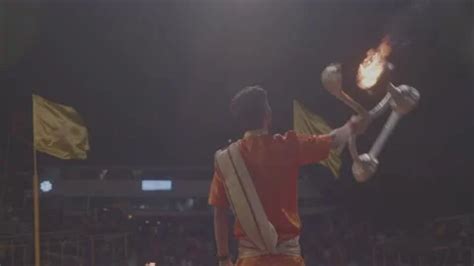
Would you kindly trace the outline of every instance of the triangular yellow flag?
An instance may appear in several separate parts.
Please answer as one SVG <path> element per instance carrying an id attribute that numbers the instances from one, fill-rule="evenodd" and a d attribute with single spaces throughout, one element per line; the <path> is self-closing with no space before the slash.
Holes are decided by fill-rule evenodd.
<path id="1" fill-rule="evenodd" d="M 34 143 L 36 150 L 43 152 L 61 159 L 87 159 L 87 152 L 90 148 L 88 138 L 88 131 L 82 119 L 75 109 L 71 107 L 55 103 L 45 99 L 37 95 L 33 95 L 33 123 Z"/>
<path id="2" fill-rule="evenodd" d="M 295 132 L 302 134 L 326 134 L 330 133 L 332 129 L 330 127 L 322 118 L 314 114 L 306 108 L 300 103 L 294 99 L 293 104 L 293 120 L 294 128 Z M 332 150 L 329 156 L 326 160 L 319 162 L 323 165 L 329 168 L 335 177 L 339 177 L 339 173 L 341 166 L 342 162 L 339 155 L 336 151 Z"/>

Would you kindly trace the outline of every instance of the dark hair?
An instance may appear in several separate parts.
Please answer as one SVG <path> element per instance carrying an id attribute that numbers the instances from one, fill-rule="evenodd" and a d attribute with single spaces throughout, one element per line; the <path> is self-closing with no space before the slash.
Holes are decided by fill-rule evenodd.
<path id="1" fill-rule="evenodd" d="M 233 115 L 239 122 L 243 128 L 243 130 L 251 130 L 258 129 L 262 127 L 264 118 L 266 113 L 270 112 L 270 109 L 267 98 L 267 93 L 264 89 L 259 86 L 248 86 L 239 91 L 232 99 L 230 108 Z"/>

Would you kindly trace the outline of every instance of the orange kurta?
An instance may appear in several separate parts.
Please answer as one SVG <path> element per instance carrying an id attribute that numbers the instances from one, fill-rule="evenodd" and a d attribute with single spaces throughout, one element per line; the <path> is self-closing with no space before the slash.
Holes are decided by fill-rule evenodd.
<path id="1" fill-rule="evenodd" d="M 304 261 L 302 257 L 282 255 L 264 255 L 266 256 L 255 257 L 251 258 L 239 259 L 235 265 L 238 266 L 303 266 L 305 265 Z"/>
<path id="2" fill-rule="evenodd" d="M 318 162 L 327 158 L 329 154 L 332 138 L 326 135 L 320 136 L 298 135 L 292 130 L 283 135 L 271 135 L 265 134 L 261 135 L 251 134 L 245 136 L 240 143 L 240 151 L 251 176 L 252 176 L 256 190 L 269 220 L 274 225 L 280 240 L 287 240 L 300 235 L 301 226 L 298 209 L 297 183 L 299 168 L 304 165 Z M 229 207 L 229 205 L 222 178 L 216 169 L 211 185 L 209 199 L 209 204 L 214 206 Z M 246 237 L 238 221 L 234 227 L 234 233 L 237 239 Z M 259 258 L 244 259 L 246 261 L 277 257 L 289 257 L 287 256 L 263 256 Z M 259 260 L 257 264 L 252 263 L 237 265 L 280 265 L 272 263 L 263 264 Z M 304 265 L 291 263 L 286 265 Z M 294 260 L 297 258 L 288 258 Z"/>

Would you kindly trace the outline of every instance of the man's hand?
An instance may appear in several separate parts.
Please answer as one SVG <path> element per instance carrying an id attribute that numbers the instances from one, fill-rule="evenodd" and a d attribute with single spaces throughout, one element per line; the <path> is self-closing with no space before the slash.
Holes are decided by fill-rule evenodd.
<path id="1" fill-rule="evenodd" d="M 218 207 L 214 207 L 214 226 L 216 242 L 217 250 L 217 255 L 219 262 L 218 266 L 231 266 L 233 265 L 229 257 L 228 237 L 229 233 L 229 220 L 226 208 Z"/>
<path id="2" fill-rule="evenodd" d="M 226 259 L 228 260 L 220 261 L 219 262 L 218 266 L 232 266 L 234 265 L 230 259 Z"/>
<path id="3" fill-rule="evenodd" d="M 356 116 L 352 116 L 350 120 L 349 119 L 349 124 L 353 133 L 356 135 L 360 135 L 364 133 L 367 129 L 370 123 L 370 119 L 368 115 L 358 115 Z"/>

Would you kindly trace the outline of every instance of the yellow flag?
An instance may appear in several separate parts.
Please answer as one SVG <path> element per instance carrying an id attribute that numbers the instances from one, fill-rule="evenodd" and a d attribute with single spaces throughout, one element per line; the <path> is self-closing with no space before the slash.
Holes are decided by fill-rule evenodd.
<path id="1" fill-rule="evenodd" d="M 330 133 L 332 129 L 330 127 L 322 118 L 314 114 L 297 101 L 295 99 L 293 102 L 293 120 L 294 128 L 295 132 L 302 134 L 326 134 Z M 340 169 L 342 163 L 339 155 L 336 151 L 332 150 L 329 156 L 326 160 L 319 162 L 323 165 L 329 168 L 334 175 L 334 176 L 339 177 L 339 173 Z"/>
<path id="2" fill-rule="evenodd" d="M 90 148 L 88 138 L 88 131 L 80 115 L 71 107 L 55 103 L 45 99 L 37 95 L 33 95 L 33 121 L 34 145 L 37 150 L 43 152 L 61 159 L 87 159 L 87 152 Z"/>

